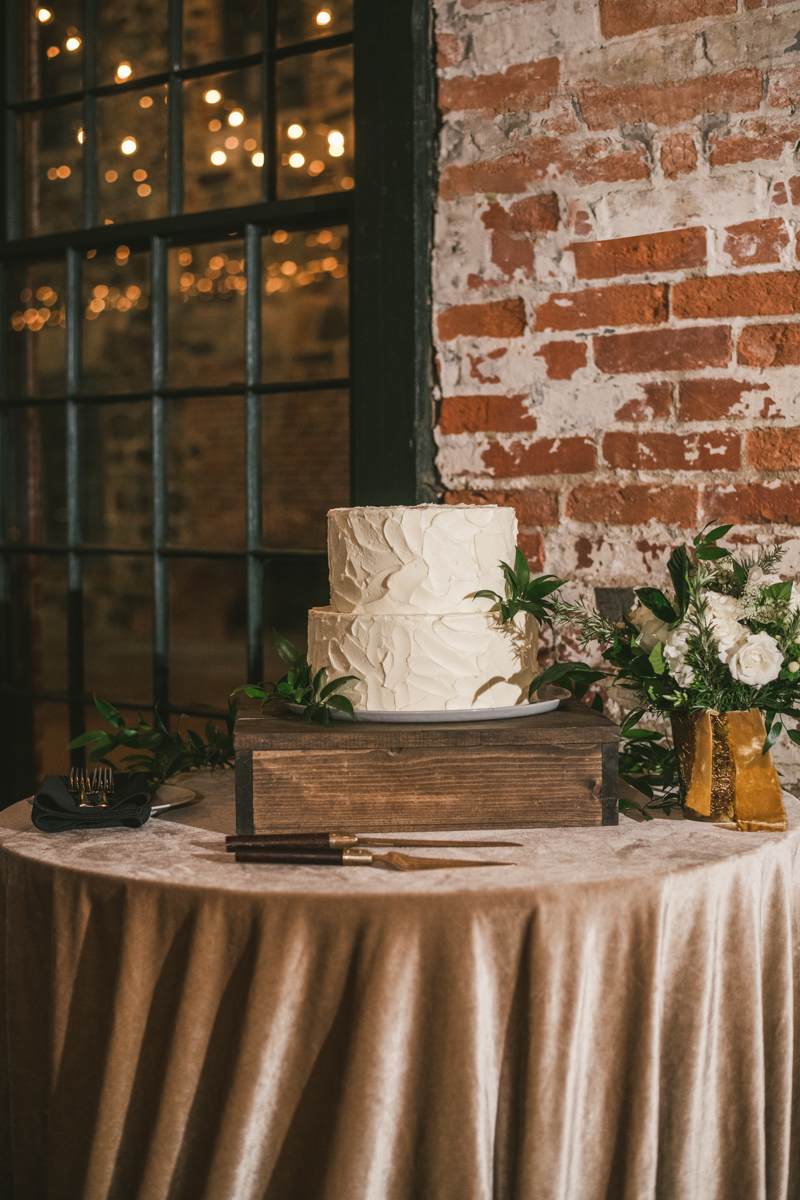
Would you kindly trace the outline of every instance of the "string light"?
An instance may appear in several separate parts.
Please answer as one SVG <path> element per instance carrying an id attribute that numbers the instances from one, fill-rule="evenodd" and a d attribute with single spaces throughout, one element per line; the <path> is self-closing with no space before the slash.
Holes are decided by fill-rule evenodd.
<path id="1" fill-rule="evenodd" d="M 139 168 L 133 172 L 133 179 L 137 182 L 141 182 L 147 179 L 147 174 L 146 170 Z"/>
<path id="2" fill-rule="evenodd" d="M 123 154 L 128 155 L 128 156 L 137 151 L 137 144 L 135 139 L 131 137 L 127 137 L 122 141 L 120 148 Z"/>
<path id="3" fill-rule="evenodd" d="M 67 51 L 74 52 L 80 48 L 81 44 L 81 39 L 77 37 L 73 36 L 68 38 L 65 44 Z"/>
<path id="4" fill-rule="evenodd" d="M 239 110 L 233 110 L 228 117 L 228 123 L 232 126 L 236 127 L 242 125 L 244 121 L 244 114 Z"/>
<path id="5" fill-rule="evenodd" d="M 239 144 L 238 138 L 234 137 L 228 137 L 225 141 L 225 147 L 230 150 L 236 149 Z"/>
<path id="6" fill-rule="evenodd" d="M 305 158 L 300 152 L 294 152 L 289 157 L 289 165 L 294 168 L 299 168 L 305 164 Z"/>
<path id="7" fill-rule="evenodd" d="M 337 130 L 332 130 L 328 133 L 329 153 L 332 157 L 341 157 L 344 153 L 344 137 L 342 133 Z"/>
<path id="8" fill-rule="evenodd" d="M 40 23 L 45 24 L 52 22 L 53 18 L 51 11 L 44 7 L 41 7 L 36 9 L 36 17 Z"/>
<path id="9" fill-rule="evenodd" d="M 215 165 L 222 165 L 227 161 L 227 157 L 223 150 L 215 150 L 210 157 L 210 161 Z"/>
<path id="10" fill-rule="evenodd" d="M 252 138 L 248 138 L 243 144 L 246 151 L 251 152 L 256 149 L 257 144 L 256 140 Z"/>
<path id="11" fill-rule="evenodd" d="M 132 68 L 129 62 L 124 61 L 117 66 L 116 73 L 116 77 L 117 81 L 123 81 L 131 77 L 132 73 Z"/>
<path id="12" fill-rule="evenodd" d="M 207 103 L 212 104 L 220 103 L 222 97 L 221 93 L 215 89 L 210 89 L 205 93 L 204 98 Z"/>
<path id="13" fill-rule="evenodd" d="M 117 171 L 110 170 L 105 173 L 105 180 L 110 183 L 112 183 L 116 181 L 118 177 Z"/>
<path id="14" fill-rule="evenodd" d="M 294 140 L 301 138 L 305 135 L 305 129 L 301 124 L 293 123 L 288 127 L 287 132 L 288 137 Z"/>
<path id="15" fill-rule="evenodd" d="M 53 58 L 59 54 L 60 52 L 59 48 L 55 46 L 50 46 L 46 53 L 48 58 Z"/>
<path id="16" fill-rule="evenodd" d="M 276 230 L 272 236 L 273 241 L 279 244 L 286 243 L 291 240 L 290 234 L 284 230 Z"/>
<path id="17" fill-rule="evenodd" d="M 353 178 L 346 176 L 341 179 L 341 187 L 345 190 L 351 190 L 355 185 Z"/>
<path id="18" fill-rule="evenodd" d="M 81 144 L 83 144 L 85 137 L 85 133 L 82 127 L 78 132 L 77 137 L 77 141 Z"/>
<path id="19" fill-rule="evenodd" d="M 144 109 L 151 107 L 153 104 L 153 100 L 151 96 L 145 95 L 140 98 L 139 102 L 139 106 Z"/>
<path id="20" fill-rule="evenodd" d="M 152 190 L 151 186 L 145 183 L 138 185 L 137 192 L 140 197 L 146 197 L 150 195 Z"/>
<path id="21" fill-rule="evenodd" d="M 326 9 L 322 9 L 317 12 L 315 20 L 318 26 L 327 26 L 332 21 L 332 14 L 330 10 Z"/>
<path id="22" fill-rule="evenodd" d="M 208 127 L 211 132 L 217 132 L 221 129 L 222 125 L 221 121 L 217 119 L 212 119 L 209 123 Z"/>
<path id="23" fill-rule="evenodd" d="M 308 171 L 310 175 L 315 176 L 324 171 L 325 167 L 324 163 L 320 160 L 314 160 L 309 164 Z"/>
<path id="24" fill-rule="evenodd" d="M 252 163 L 254 166 L 259 168 L 263 166 L 264 162 L 264 156 L 263 152 L 257 151 L 252 156 Z"/>

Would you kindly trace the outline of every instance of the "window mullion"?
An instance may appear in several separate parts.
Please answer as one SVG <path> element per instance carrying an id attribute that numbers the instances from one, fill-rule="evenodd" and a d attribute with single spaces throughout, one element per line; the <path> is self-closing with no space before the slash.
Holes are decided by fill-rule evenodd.
<path id="1" fill-rule="evenodd" d="M 261 549 L 262 531 L 261 438 L 261 395 L 257 389 L 261 374 L 261 230 L 250 223 L 246 228 L 245 344 L 247 389 L 246 398 L 246 498 L 248 639 L 247 656 L 248 682 L 259 682 L 263 675 L 263 586 L 264 564 L 257 552 Z"/>
<path id="2" fill-rule="evenodd" d="M 168 517 L 166 401 L 162 393 L 167 377 L 168 246 L 165 238 L 153 238 L 151 245 L 152 277 L 152 471 L 153 507 L 153 700 L 165 710 L 169 693 L 169 643 L 168 564 L 163 552 L 168 539 Z"/>
<path id="3" fill-rule="evenodd" d="M 66 405 L 66 466 L 68 569 L 68 596 L 67 609 L 69 720 L 70 740 L 78 736 L 85 730 L 84 697 L 85 685 L 84 662 L 83 562 L 79 548 L 82 543 L 80 424 L 82 313 L 82 253 L 73 246 L 66 250 L 66 337 L 67 347 L 66 378 L 68 399 Z M 81 766 L 84 760 L 84 750 L 72 751 L 72 765 Z"/>
<path id="4" fill-rule="evenodd" d="M 184 198 L 183 143 L 183 86 L 181 77 L 176 73 L 181 69 L 182 47 L 182 0 L 169 0 L 169 60 L 170 74 L 167 86 L 168 97 L 168 207 L 170 216 L 182 214 Z"/>

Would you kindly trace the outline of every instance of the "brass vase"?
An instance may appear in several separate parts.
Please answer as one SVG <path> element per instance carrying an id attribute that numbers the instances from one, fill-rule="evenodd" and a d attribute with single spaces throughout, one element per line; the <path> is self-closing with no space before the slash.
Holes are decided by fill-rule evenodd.
<path id="1" fill-rule="evenodd" d="M 673 741 L 677 757 L 680 793 L 686 816 L 696 820 L 722 823 L 744 831 L 781 831 L 787 828 L 779 781 L 770 753 L 762 754 L 766 731 L 760 710 L 720 713 L 707 711 L 687 716 L 671 715 Z"/>

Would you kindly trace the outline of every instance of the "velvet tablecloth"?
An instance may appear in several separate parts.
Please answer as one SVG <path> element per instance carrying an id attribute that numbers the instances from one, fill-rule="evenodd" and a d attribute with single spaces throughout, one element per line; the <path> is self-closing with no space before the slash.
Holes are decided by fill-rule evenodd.
<path id="1" fill-rule="evenodd" d="M 373 868 L 269 867 L 235 864 L 215 830 L 153 819 L 140 831 L 106 830 L 49 835 L 25 827 L 0 829 L 4 937 L 0 1047 L 0 1195 L 9 1200 L 701 1200 L 788 1200 L 800 1194 L 795 978 L 800 944 L 800 804 L 788 797 L 789 834 L 744 835 L 683 821 L 633 822 L 598 829 L 514 831 L 516 867 L 404 875 Z"/>

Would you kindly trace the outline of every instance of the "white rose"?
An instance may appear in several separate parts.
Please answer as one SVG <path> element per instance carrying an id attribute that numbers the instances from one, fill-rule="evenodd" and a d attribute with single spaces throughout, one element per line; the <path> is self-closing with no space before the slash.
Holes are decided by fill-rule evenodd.
<path id="1" fill-rule="evenodd" d="M 753 566 L 748 573 L 746 587 L 755 590 L 761 591 L 774 584 L 781 582 L 779 574 L 766 574 L 759 566 Z"/>
<path id="2" fill-rule="evenodd" d="M 758 688 L 776 679 L 780 673 L 784 660 L 777 643 L 769 634 L 763 632 L 756 634 L 750 634 L 730 658 L 728 665 L 734 679 L 747 685 Z"/>
<path id="3" fill-rule="evenodd" d="M 663 656 L 670 673 L 680 687 L 688 687 L 694 680 L 694 669 L 684 661 L 688 650 L 688 637 L 694 632 L 691 626 L 683 624 L 668 633 L 664 646 Z"/>
<path id="4" fill-rule="evenodd" d="M 648 653 L 652 650 L 656 643 L 665 641 L 669 628 L 668 623 L 661 620 L 645 605 L 639 604 L 630 616 L 630 620 L 640 631 L 636 640 L 639 646 Z"/>
<path id="5" fill-rule="evenodd" d="M 727 664 L 732 656 L 741 646 L 749 634 L 748 629 L 737 621 L 725 618 L 711 620 L 710 625 L 717 643 L 719 660 Z"/>
<path id="6" fill-rule="evenodd" d="M 738 620 L 742 612 L 740 601 L 735 597 L 708 590 L 703 592 L 703 597 L 713 618 L 720 619 Z"/>
<path id="7" fill-rule="evenodd" d="M 792 613 L 797 612 L 800 607 L 800 588 L 796 582 L 792 582 L 791 594 L 789 600 L 789 608 Z"/>

